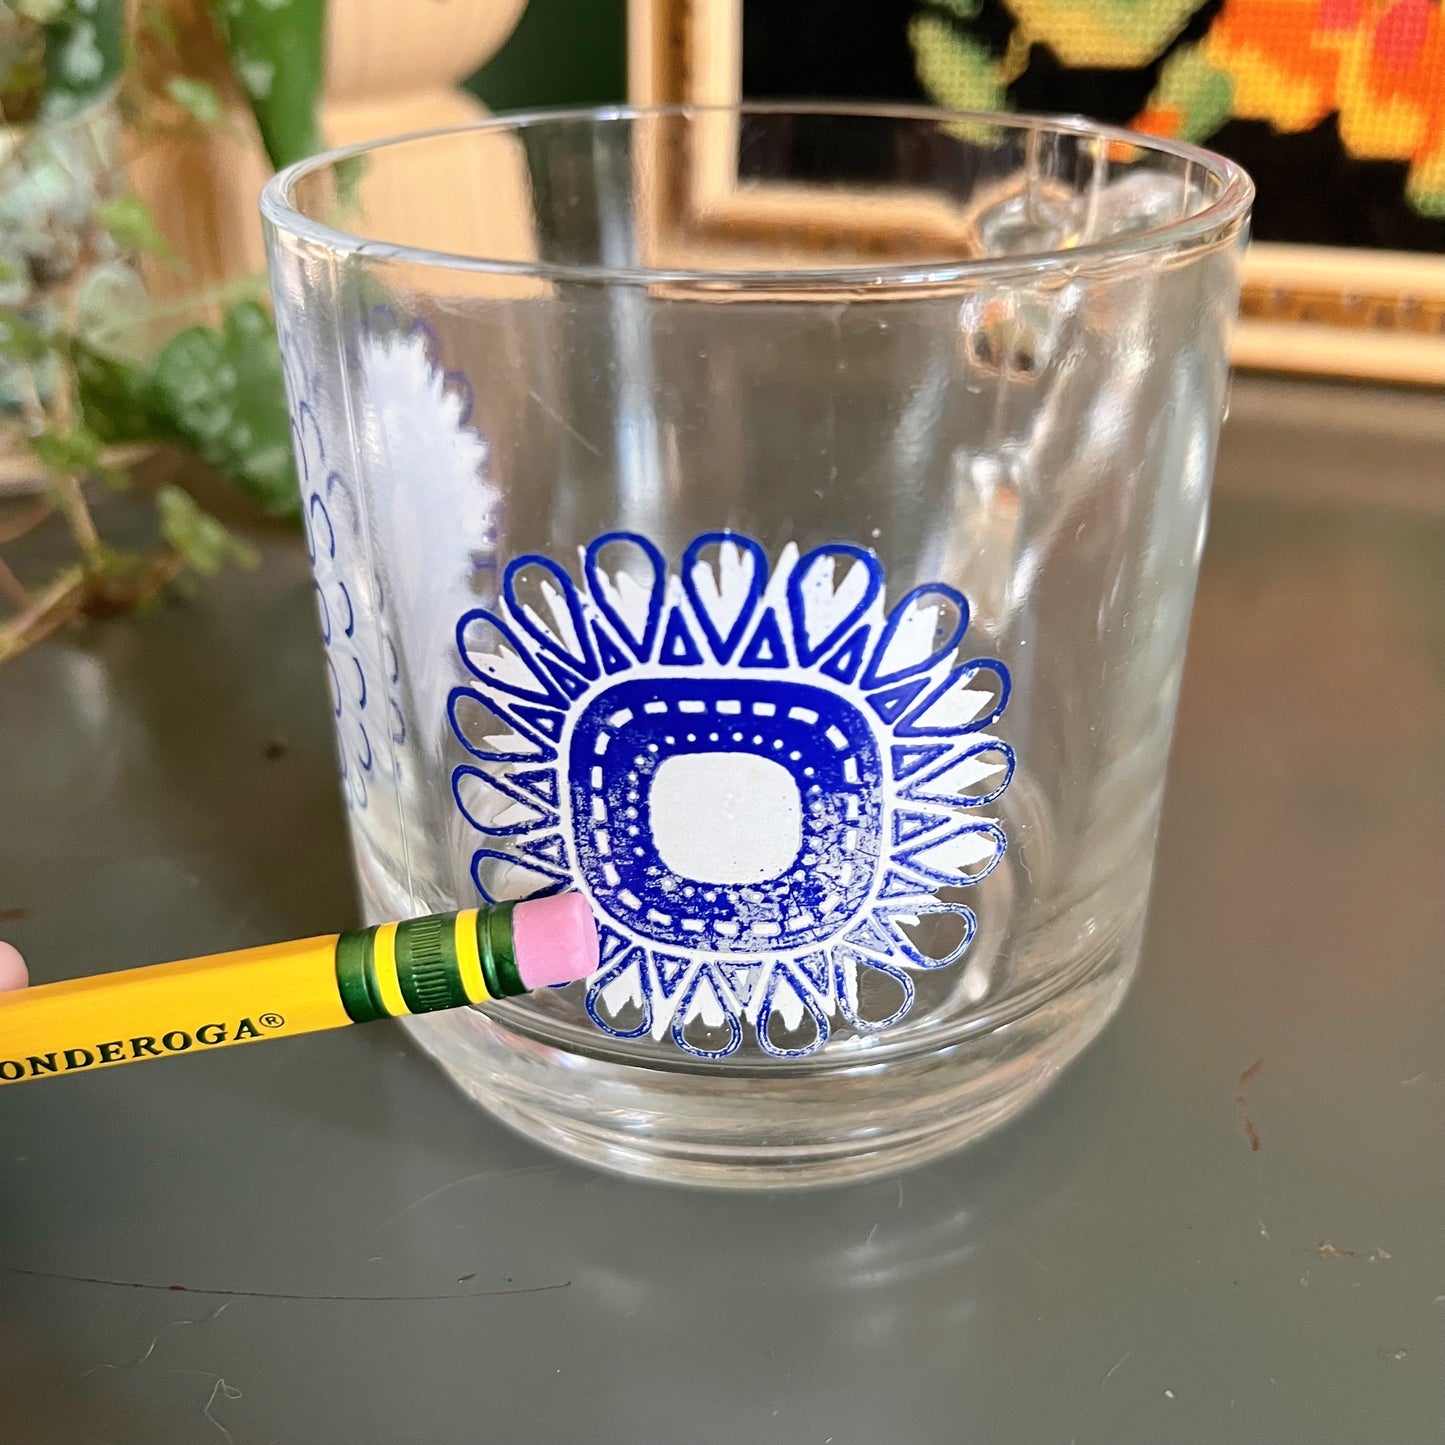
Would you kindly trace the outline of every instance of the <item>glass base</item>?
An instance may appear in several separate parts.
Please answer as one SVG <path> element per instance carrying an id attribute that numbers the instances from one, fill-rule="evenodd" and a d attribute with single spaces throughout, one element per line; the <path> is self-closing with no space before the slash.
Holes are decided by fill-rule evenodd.
<path id="1" fill-rule="evenodd" d="M 404 1026 L 467 1095 L 522 1134 L 579 1160 L 627 1176 L 680 1184 L 753 1189 L 828 1185 L 877 1178 L 933 1160 L 983 1136 L 1025 1109 L 1098 1036 L 1122 1002 L 1139 954 L 1138 930 L 1055 976 L 1053 992 L 958 1038 L 876 1059 L 838 1064 L 824 1057 L 788 1068 L 656 1067 L 559 1049 L 473 1009 L 407 1019 Z"/>

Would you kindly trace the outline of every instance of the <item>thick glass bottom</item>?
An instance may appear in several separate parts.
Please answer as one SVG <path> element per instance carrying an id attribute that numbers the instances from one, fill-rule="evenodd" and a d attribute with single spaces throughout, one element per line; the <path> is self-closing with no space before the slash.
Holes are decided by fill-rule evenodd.
<path id="1" fill-rule="evenodd" d="M 1053 992 L 1032 998 L 1025 1009 L 925 1047 L 841 1063 L 824 1058 L 788 1067 L 642 1067 L 635 1061 L 560 1049 L 474 1009 L 408 1019 L 404 1026 L 465 1093 L 512 1128 L 569 1156 L 623 1175 L 671 1183 L 753 1189 L 826 1185 L 877 1178 L 930 1161 L 980 1138 L 1026 1108 L 1097 1037 L 1121 1003 L 1138 959 L 1138 928 L 1102 952 L 1076 959 L 1056 975 Z"/>

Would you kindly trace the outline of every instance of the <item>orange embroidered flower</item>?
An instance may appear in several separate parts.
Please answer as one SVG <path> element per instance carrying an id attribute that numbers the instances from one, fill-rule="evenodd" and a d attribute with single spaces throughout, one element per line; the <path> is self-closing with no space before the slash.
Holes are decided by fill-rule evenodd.
<path id="1" fill-rule="evenodd" d="M 1416 206 L 1428 214 L 1445 215 L 1445 15 L 1440 4 L 1428 0 L 1393 0 L 1370 6 L 1356 30 L 1341 71 L 1337 101 L 1341 139 L 1352 154 L 1365 158 L 1408 160 L 1412 163 L 1407 189 Z"/>
<path id="2" fill-rule="evenodd" d="M 1157 90 L 1135 124 L 1153 133 L 1203 139 L 1228 117 L 1264 121 L 1283 133 L 1309 130 L 1336 114 L 1342 143 L 1357 158 L 1409 162 L 1408 196 L 1424 214 L 1445 215 L 1445 14 L 1440 0 L 1228 0 L 1199 47 L 1171 56 Z"/>

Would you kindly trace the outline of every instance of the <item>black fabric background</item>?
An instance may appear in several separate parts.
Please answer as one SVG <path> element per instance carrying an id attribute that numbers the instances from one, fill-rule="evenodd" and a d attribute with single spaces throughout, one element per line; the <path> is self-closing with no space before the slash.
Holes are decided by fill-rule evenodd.
<path id="1" fill-rule="evenodd" d="M 1332 118 L 1308 133 L 1282 135 L 1263 122 L 1230 121 L 1207 144 L 1243 164 L 1258 184 L 1252 234 L 1260 240 L 1445 253 L 1445 221 L 1422 218 L 1404 201 L 1405 163 L 1356 160 L 1345 152 Z M 913 0 L 744 0 L 743 95 L 750 99 L 825 99 L 927 101 L 916 75 L 906 27 L 921 5 Z M 1044 48 L 1035 48 L 1026 72 L 1008 91 L 1009 102 L 1017 110 L 1083 114 L 1124 125 L 1141 110 L 1164 58 L 1138 70 L 1068 70 Z M 978 17 L 965 23 L 943 9 L 935 12 L 1001 54 L 1013 25 L 1002 0 L 984 0 Z M 1223 0 L 1205 0 L 1175 45 L 1201 37 Z M 853 160 L 862 180 L 871 166 L 868 157 Z"/>

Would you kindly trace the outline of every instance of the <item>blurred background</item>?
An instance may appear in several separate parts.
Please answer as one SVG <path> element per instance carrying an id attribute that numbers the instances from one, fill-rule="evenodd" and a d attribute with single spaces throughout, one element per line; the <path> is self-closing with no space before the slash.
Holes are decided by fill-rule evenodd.
<path id="1" fill-rule="evenodd" d="M 0 0 L 0 663 L 77 618 L 122 614 L 178 580 L 184 585 L 255 558 L 239 531 L 265 517 L 295 528 L 299 508 L 278 358 L 270 318 L 256 195 L 273 169 L 324 147 L 477 120 L 490 110 L 622 100 L 625 96 L 627 25 L 624 0 L 414 0 Z"/>
<path id="2" fill-rule="evenodd" d="M 531 0 L 501 51 L 466 81 L 469 89 L 494 111 L 540 106 L 612 103 L 626 99 L 626 0 Z"/>
<path id="3" fill-rule="evenodd" d="M 272 170 L 323 148 L 478 120 L 489 112 L 562 105 L 800 98 L 932 102 L 958 109 L 1071 112 L 1217 148 L 1247 166 L 1260 188 L 1233 359 L 1239 367 L 1420 386 L 1445 385 L 1445 10 L 1438 0 L 863 0 L 842 9 L 816 0 L 450 0 L 0 0 L 0 663 L 78 616 L 122 613 L 177 579 L 205 577 L 253 556 L 232 522 L 264 516 L 294 527 L 298 504 L 255 198 Z M 475 235 L 476 219 L 445 184 L 427 185 L 428 204 L 461 235 Z M 97 486 L 140 501 L 116 534 L 94 518 Z M 394 233 L 369 197 L 368 222 Z M 666 160 L 681 183 L 686 157 Z M 415 203 L 397 199 L 398 226 Z"/>

